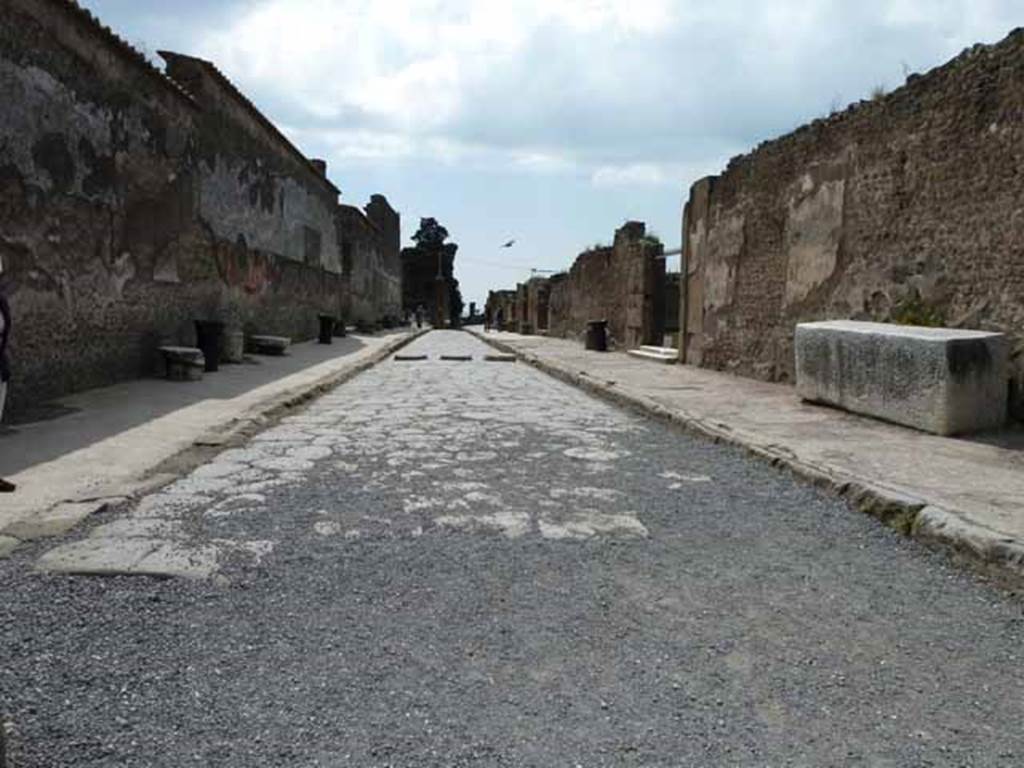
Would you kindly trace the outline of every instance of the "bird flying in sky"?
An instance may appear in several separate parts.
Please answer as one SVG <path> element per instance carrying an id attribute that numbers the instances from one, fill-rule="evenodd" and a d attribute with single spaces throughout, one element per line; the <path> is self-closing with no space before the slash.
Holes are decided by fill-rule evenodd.
<path id="1" fill-rule="evenodd" d="M 508 241 L 501 246 L 503 248 L 508 248 L 512 247 L 515 243 L 515 239 L 513 239 Z"/>

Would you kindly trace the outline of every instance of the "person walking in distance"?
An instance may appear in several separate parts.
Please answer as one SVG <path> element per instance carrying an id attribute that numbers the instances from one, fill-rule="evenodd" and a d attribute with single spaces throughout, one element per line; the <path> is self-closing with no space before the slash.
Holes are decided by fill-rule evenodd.
<path id="1" fill-rule="evenodd" d="M 2 421 L 10 375 L 10 368 L 8 356 L 8 343 L 11 331 L 11 315 L 2 280 L 3 270 L 3 264 L 0 260 L 0 421 Z M 14 491 L 17 487 L 12 483 L 0 477 L 0 493 L 9 493 Z"/>

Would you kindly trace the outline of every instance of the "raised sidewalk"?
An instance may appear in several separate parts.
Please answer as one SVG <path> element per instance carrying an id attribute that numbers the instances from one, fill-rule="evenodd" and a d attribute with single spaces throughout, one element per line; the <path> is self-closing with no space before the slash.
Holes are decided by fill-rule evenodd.
<path id="1" fill-rule="evenodd" d="M 90 514 L 130 496 L 168 482 L 190 462 L 201 460 L 201 450 L 219 447 L 257 431 L 286 410 L 333 387 L 386 357 L 419 334 L 405 330 L 385 334 L 336 338 L 330 346 L 312 342 L 292 345 L 286 357 L 257 356 L 240 365 L 225 365 L 199 382 L 178 382 L 155 379 L 140 379 L 71 396 L 54 405 L 55 417 L 0 431 L 0 475 L 18 484 L 17 492 L 0 496 L 0 557 L 6 556 L 23 541 L 62 534 Z"/>
<path id="2" fill-rule="evenodd" d="M 767 383 L 694 367 L 650 363 L 619 353 L 587 352 L 578 342 L 545 337 L 471 331 L 480 338 L 561 379 L 718 440 L 735 444 L 847 498 L 860 510 L 873 515 L 903 533 L 930 545 L 947 548 L 954 556 L 1017 588 L 1024 585 L 1024 430 L 1005 430 L 967 439 L 936 436 L 801 401 L 792 386 Z"/>

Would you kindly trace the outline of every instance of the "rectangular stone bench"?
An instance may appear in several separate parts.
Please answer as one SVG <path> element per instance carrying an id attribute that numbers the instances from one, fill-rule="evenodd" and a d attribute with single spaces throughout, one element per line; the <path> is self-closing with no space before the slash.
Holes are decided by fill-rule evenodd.
<path id="1" fill-rule="evenodd" d="M 254 335 L 250 337 L 250 345 L 253 351 L 261 354 L 279 356 L 284 355 L 291 343 L 291 339 L 286 337 L 267 335 Z"/>
<path id="2" fill-rule="evenodd" d="M 167 379 L 181 381 L 196 381 L 202 379 L 205 366 L 205 359 L 201 350 L 197 348 L 172 346 L 161 346 L 158 351 L 163 355 Z"/>
<path id="3" fill-rule="evenodd" d="M 941 435 L 963 434 L 1004 426 L 1007 414 L 1008 380 L 1008 343 L 1004 334 L 851 321 L 830 321 L 799 324 L 795 336 L 797 391 L 802 398 Z"/>

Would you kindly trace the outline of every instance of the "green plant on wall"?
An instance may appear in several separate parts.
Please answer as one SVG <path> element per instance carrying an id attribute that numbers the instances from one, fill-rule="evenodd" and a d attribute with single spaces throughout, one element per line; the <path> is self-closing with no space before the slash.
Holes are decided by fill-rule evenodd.
<path id="1" fill-rule="evenodd" d="M 947 324 L 943 310 L 924 301 L 920 295 L 915 291 L 912 295 L 898 303 L 894 308 L 892 314 L 892 322 L 903 325 L 931 327 L 941 327 Z"/>

